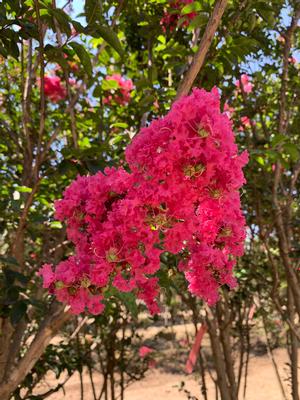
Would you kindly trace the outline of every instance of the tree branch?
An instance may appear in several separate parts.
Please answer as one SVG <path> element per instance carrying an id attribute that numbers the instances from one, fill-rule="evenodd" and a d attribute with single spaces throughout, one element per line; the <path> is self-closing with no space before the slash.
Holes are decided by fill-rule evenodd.
<path id="1" fill-rule="evenodd" d="M 70 116 L 71 124 L 71 131 L 73 140 L 74 148 L 78 150 L 78 139 L 76 125 L 76 121 L 74 107 L 68 107 Z M 72 96 L 70 84 L 69 79 L 69 74 L 67 69 L 62 66 L 67 92 L 67 94 L 69 105 L 72 103 Z M 54 22 L 55 26 L 57 41 L 60 48 L 64 47 L 63 46 L 62 37 L 60 29 L 57 21 L 54 17 Z M 53 9 L 56 9 L 56 0 L 52 0 L 52 5 Z"/>
<path id="2" fill-rule="evenodd" d="M 64 311 L 65 306 L 57 302 L 53 302 L 33 341 L 25 354 L 18 364 L 18 367 L 13 370 L 10 374 L 7 374 L 7 379 L 0 386 L 0 396 L 1 400 L 9 399 L 10 394 L 14 391 L 23 380 L 41 356 L 54 335 L 58 332 L 62 325 L 71 317 L 70 313 Z"/>
<path id="3" fill-rule="evenodd" d="M 220 23 L 227 4 L 228 0 L 218 0 L 215 6 L 212 14 L 209 20 L 202 38 L 197 52 L 194 57 L 190 67 L 182 81 L 179 86 L 177 93 L 176 99 L 179 99 L 182 95 L 187 95 L 192 87 L 195 80 L 197 76 L 203 65 L 206 56 L 213 39 L 216 31 Z"/>
<path id="4" fill-rule="evenodd" d="M 44 58 L 44 35 L 42 23 L 40 17 L 40 13 L 38 0 L 35 0 L 36 15 L 39 35 L 39 49 L 40 71 L 40 125 L 39 129 L 38 140 L 36 160 L 36 165 L 40 165 L 39 161 L 41 152 L 42 142 L 45 127 L 46 107 L 45 92 L 44 83 L 45 85 L 44 78 L 45 73 Z M 33 171 L 36 173 L 33 177 L 37 179 L 38 175 L 38 169 Z"/>

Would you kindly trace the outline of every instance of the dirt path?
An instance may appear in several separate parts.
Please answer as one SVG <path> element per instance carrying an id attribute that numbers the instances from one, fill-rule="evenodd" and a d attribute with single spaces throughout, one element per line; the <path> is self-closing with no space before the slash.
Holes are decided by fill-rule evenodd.
<path id="1" fill-rule="evenodd" d="M 185 381 L 185 388 L 200 400 L 202 397 L 200 393 L 199 381 L 196 374 L 189 375 L 183 374 L 174 374 L 162 372 L 158 369 L 153 369 L 148 372 L 145 379 L 139 382 L 135 382 L 125 391 L 125 400 L 186 400 L 187 396 L 183 391 L 179 391 L 181 382 Z M 281 400 L 282 397 L 271 361 L 268 355 L 260 356 L 252 356 L 250 360 L 246 400 Z M 78 374 L 75 374 L 68 382 L 65 387 L 65 394 L 61 391 L 50 396 L 48 400 L 59 400 L 63 399 L 72 400 L 80 400 L 80 384 Z M 281 375 L 284 380 L 286 394 L 289 395 L 289 388 L 285 379 L 287 378 L 287 366 L 284 364 L 288 361 L 285 349 L 276 349 L 274 353 Z M 93 400 L 91 388 L 89 381 L 88 374 L 84 374 L 84 400 Z M 214 389 L 214 385 L 208 376 L 208 400 L 215 400 Z M 49 381 L 40 388 L 41 392 L 45 390 L 49 384 L 53 384 L 53 380 L 49 378 Z M 95 377 L 96 389 L 100 386 L 101 379 L 100 375 Z M 240 391 L 240 399 L 244 399 Z"/>

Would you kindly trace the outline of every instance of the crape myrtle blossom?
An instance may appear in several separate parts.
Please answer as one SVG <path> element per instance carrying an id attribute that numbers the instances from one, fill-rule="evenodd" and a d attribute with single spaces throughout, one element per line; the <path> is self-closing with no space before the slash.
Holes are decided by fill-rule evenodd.
<path id="1" fill-rule="evenodd" d="M 65 82 L 63 82 L 61 78 L 57 75 L 61 70 L 60 66 L 57 66 L 54 71 L 51 71 L 52 75 L 44 75 L 44 94 L 51 102 L 56 103 L 60 101 L 65 100 L 67 96 L 67 91 Z M 79 86 L 75 78 L 69 78 L 68 83 L 71 87 L 76 88 Z M 38 79 L 38 83 L 40 86 L 40 79 Z"/>
<path id="2" fill-rule="evenodd" d="M 245 221 L 240 209 L 239 189 L 245 182 L 242 170 L 248 159 L 246 151 L 239 156 L 231 124 L 226 113 L 221 114 L 218 92 L 216 88 L 209 92 L 195 88 L 192 94 L 175 102 L 170 112 L 163 118 L 153 121 L 149 127 L 143 128 L 126 149 L 126 159 L 130 172 L 121 167 L 117 169 L 109 168 L 93 176 L 79 177 L 66 189 L 63 199 L 56 202 L 56 218 L 67 223 L 67 237 L 75 244 L 75 255 L 54 267 L 47 264 L 39 271 L 44 280 L 44 286 L 60 300 L 69 303 L 74 314 L 87 310 L 95 315 L 103 311 L 107 290 L 112 286 L 123 292 L 134 292 L 138 298 L 144 301 L 151 313 L 160 312 L 156 300 L 159 292 L 158 279 L 155 275 L 160 267 L 160 255 L 166 251 L 178 255 L 179 269 L 184 272 L 189 284 L 189 290 L 212 305 L 218 300 L 218 290 L 221 285 L 235 286 L 233 270 L 237 257 L 242 255 L 245 236 Z"/>
<path id="3" fill-rule="evenodd" d="M 65 99 L 67 95 L 67 91 L 65 86 L 62 82 L 60 77 L 55 75 L 51 76 L 52 75 L 45 75 L 44 78 L 44 90 L 45 96 L 49 98 L 52 102 L 57 102 Z"/>
<path id="4" fill-rule="evenodd" d="M 139 349 L 139 355 L 141 358 L 145 358 L 146 357 L 150 354 L 153 353 L 154 350 L 153 349 L 148 347 L 149 346 L 141 346 Z"/>
<path id="5" fill-rule="evenodd" d="M 176 28 L 178 22 L 181 17 L 181 11 L 185 6 L 194 2 L 194 0 L 176 0 L 170 2 L 170 8 L 164 12 L 164 14 L 160 22 L 161 27 L 165 33 L 168 28 L 171 32 L 172 31 Z M 192 12 L 185 15 L 184 14 L 185 19 L 181 25 L 185 27 L 189 26 L 190 21 L 194 19 L 197 14 L 196 12 Z"/>
<path id="6" fill-rule="evenodd" d="M 242 116 L 240 122 L 241 120 L 241 124 L 238 128 L 238 129 L 240 132 L 244 131 L 245 128 L 250 128 L 251 126 L 251 121 L 250 121 L 249 117 L 245 116 Z M 255 121 L 252 122 L 254 125 L 255 123 Z"/>
<path id="7" fill-rule="evenodd" d="M 292 56 L 288 58 L 289 63 L 292 64 L 296 64 L 297 63 L 297 59 L 293 56 Z"/>
<path id="8" fill-rule="evenodd" d="M 251 93 L 253 89 L 253 84 L 251 83 L 250 82 L 248 75 L 244 74 L 242 74 L 240 78 L 240 80 L 236 80 L 235 85 L 239 90 L 240 87 L 242 83 L 242 85 L 243 91 L 246 93 Z"/>
<path id="9" fill-rule="evenodd" d="M 111 80 L 116 81 L 118 86 L 115 93 L 109 95 L 103 99 L 103 103 L 105 104 L 109 104 L 113 101 L 120 105 L 125 105 L 129 103 L 130 101 L 131 96 L 130 94 L 134 87 L 133 83 L 131 79 L 126 79 L 119 74 L 114 74 L 110 76 L 106 76 L 105 80 L 109 81 Z"/>
<path id="10" fill-rule="evenodd" d="M 224 105 L 224 113 L 229 117 L 227 118 L 231 119 L 235 111 L 234 107 L 232 107 L 226 102 Z"/>

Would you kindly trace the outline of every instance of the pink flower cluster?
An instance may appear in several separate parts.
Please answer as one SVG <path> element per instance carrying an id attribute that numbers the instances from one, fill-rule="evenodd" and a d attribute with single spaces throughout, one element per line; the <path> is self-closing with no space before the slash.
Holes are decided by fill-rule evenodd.
<path id="1" fill-rule="evenodd" d="M 248 75 L 244 74 L 242 74 L 239 81 L 238 79 L 235 83 L 235 84 L 238 89 L 240 89 L 241 83 L 242 85 L 243 91 L 246 93 L 251 93 L 253 89 L 253 84 L 250 82 L 249 77 Z"/>
<path id="2" fill-rule="evenodd" d="M 238 130 L 240 131 L 244 131 L 244 128 L 250 128 L 251 126 L 251 122 L 249 118 L 250 117 L 244 116 L 242 117 L 241 118 L 241 124 L 243 124 L 239 126 Z"/>
<path id="3" fill-rule="evenodd" d="M 62 84 L 61 78 L 55 75 L 54 76 L 46 75 L 44 78 L 44 90 L 45 96 L 49 98 L 52 102 L 57 102 L 65 99 L 67 95 L 66 87 Z"/>
<path id="4" fill-rule="evenodd" d="M 153 349 L 148 347 L 149 346 L 141 346 L 139 349 L 139 355 L 141 358 L 145 358 L 146 357 L 150 354 L 153 353 Z"/>
<path id="5" fill-rule="evenodd" d="M 297 63 L 297 59 L 293 56 L 292 56 L 288 58 L 289 63 L 292 64 L 296 64 Z"/>
<path id="6" fill-rule="evenodd" d="M 159 290 L 156 274 L 160 267 L 160 256 L 164 251 L 176 254 L 179 260 L 179 269 L 185 273 L 191 292 L 212 304 L 218 300 L 218 288 L 222 285 L 235 286 L 235 281 L 232 272 L 237 256 L 243 255 L 243 244 L 245 237 L 245 221 L 240 209 L 239 189 L 245 181 L 242 170 L 248 159 L 247 153 L 238 154 L 230 122 L 226 114 L 221 114 L 218 92 L 216 88 L 209 92 L 195 88 L 192 94 L 177 101 L 165 117 L 154 121 L 136 136 L 126 150 L 126 159 L 131 172 L 127 172 L 121 167 L 117 169 L 111 168 L 92 176 L 79 177 L 66 189 L 63 199 L 56 202 L 56 218 L 66 221 L 68 238 L 75 244 L 76 254 L 54 268 L 49 265 L 44 265 L 40 272 L 44 279 L 44 286 L 57 296 L 58 300 L 69 303 L 74 313 L 80 313 L 87 309 L 95 315 L 103 310 L 102 300 L 111 285 L 123 292 L 134 292 L 138 298 L 144 301 L 151 313 L 157 313 L 159 309 L 156 300 Z"/>
<path id="7" fill-rule="evenodd" d="M 185 5 L 193 3 L 193 0 L 176 0 L 171 2 L 170 6 L 171 8 L 171 13 L 169 10 L 165 11 L 165 12 L 162 19 L 161 18 L 160 25 L 161 25 L 164 32 L 169 28 L 171 32 L 172 31 L 176 28 L 178 22 L 181 17 L 180 12 L 181 14 L 181 11 Z M 182 24 L 182 26 L 188 26 L 191 20 L 193 20 L 197 14 L 198 13 L 192 12 L 185 15 L 185 20 Z"/>
<path id="8" fill-rule="evenodd" d="M 104 104 L 110 104 L 114 100 L 117 104 L 124 105 L 128 104 L 130 101 L 130 94 L 134 87 L 131 79 L 126 79 L 119 74 L 114 74 L 110 76 L 106 76 L 105 80 L 109 81 L 112 80 L 116 81 L 118 85 L 117 92 L 106 97 L 103 99 Z"/>

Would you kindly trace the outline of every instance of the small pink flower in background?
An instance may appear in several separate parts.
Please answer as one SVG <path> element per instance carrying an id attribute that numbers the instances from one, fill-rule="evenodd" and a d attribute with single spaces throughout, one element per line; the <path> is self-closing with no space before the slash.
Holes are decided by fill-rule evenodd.
<path id="1" fill-rule="evenodd" d="M 172 2 L 171 1 L 170 6 L 173 12 L 167 11 L 165 11 L 164 15 L 160 22 L 161 27 L 165 33 L 168 27 L 170 31 L 173 31 L 176 27 L 179 20 L 182 16 L 181 15 L 181 11 L 184 7 L 185 5 L 193 3 L 194 0 L 176 0 Z M 194 19 L 197 14 L 196 12 L 192 12 L 190 13 L 185 15 L 186 19 L 183 23 L 182 26 L 186 27 L 189 25 L 190 21 Z M 178 10 L 178 12 L 175 11 Z"/>
<path id="2" fill-rule="evenodd" d="M 150 348 L 146 346 L 142 346 L 139 350 L 139 356 L 142 358 L 144 358 L 153 352 L 153 349 Z"/>
<path id="3" fill-rule="evenodd" d="M 242 124 L 246 127 L 250 127 L 251 126 L 250 119 L 246 116 L 242 117 L 241 120 Z"/>
<path id="4" fill-rule="evenodd" d="M 131 98 L 130 94 L 134 87 L 133 83 L 131 79 L 126 79 L 119 74 L 114 74 L 110 76 L 106 76 L 105 80 L 109 81 L 112 80 L 116 81 L 118 85 L 117 89 L 119 93 L 115 93 L 104 98 L 103 101 L 104 104 L 110 104 L 112 100 L 121 105 L 125 105 L 129 103 Z"/>
<path id="5" fill-rule="evenodd" d="M 237 129 L 240 131 L 244 131 L 244 128 L 248 128 L 251 127 L 251 123 L 249 117 L 245 116 L 243 116 L 242 118 L 241 116 L 241 121 L 242 125 Z"/>
<path id="6" fill-rule="evenodd" d="M 67 94 L 67 93 L 66 89 L 61 80 L 61 78 L 55 75 L 54 76 L 46 75 L 44 78 L 44 90 L 45 96 L 49 98 L 52 102 L 57 102 L 65 99 Z"/>
<path id="7" fill-rule="evenodd" d="M 292 56 L 293 57 L 289 57 L 288 59 L 289 63 L 294 64 L 298 63 L 297 62 L 296 58 Z"/>
<path id="8" fill-rule="evenodd" d="M 71 78 L 68 80 L 70 86 L 75 87 L 73 88 L 78 88 L 79 86 L 76 80 L 77 79 Z"/>
<path id="9" fill-rule="evenodd" d="M 233 107 L 229 106 L 230 105 L 226 102 L 224 105 L 224 113 L 229 117 L 227 118 L 231 118 L 235 110 Z"/>
<path id="10" fill-rule="evenodd" d="M 239 88 L 240 88 L 240 83 L 242 83 L 242 86 L 245 93 L 251 93 L 253 89 L 253 85 L 254 84 L 250 83 L 248 75 L 244 74 L 242 74 L 240 80 L 237 80 L 235 83 L 236 87 Z"/>
<path id="11" fill-rule="evenodd" d="M 272 164 L 271 168 L 272 172 L 275 172 L 276 170 L 276 164 Z M 282 171 L 284 171 L 284 168 L 281 164 L 280 169 Z"/>

